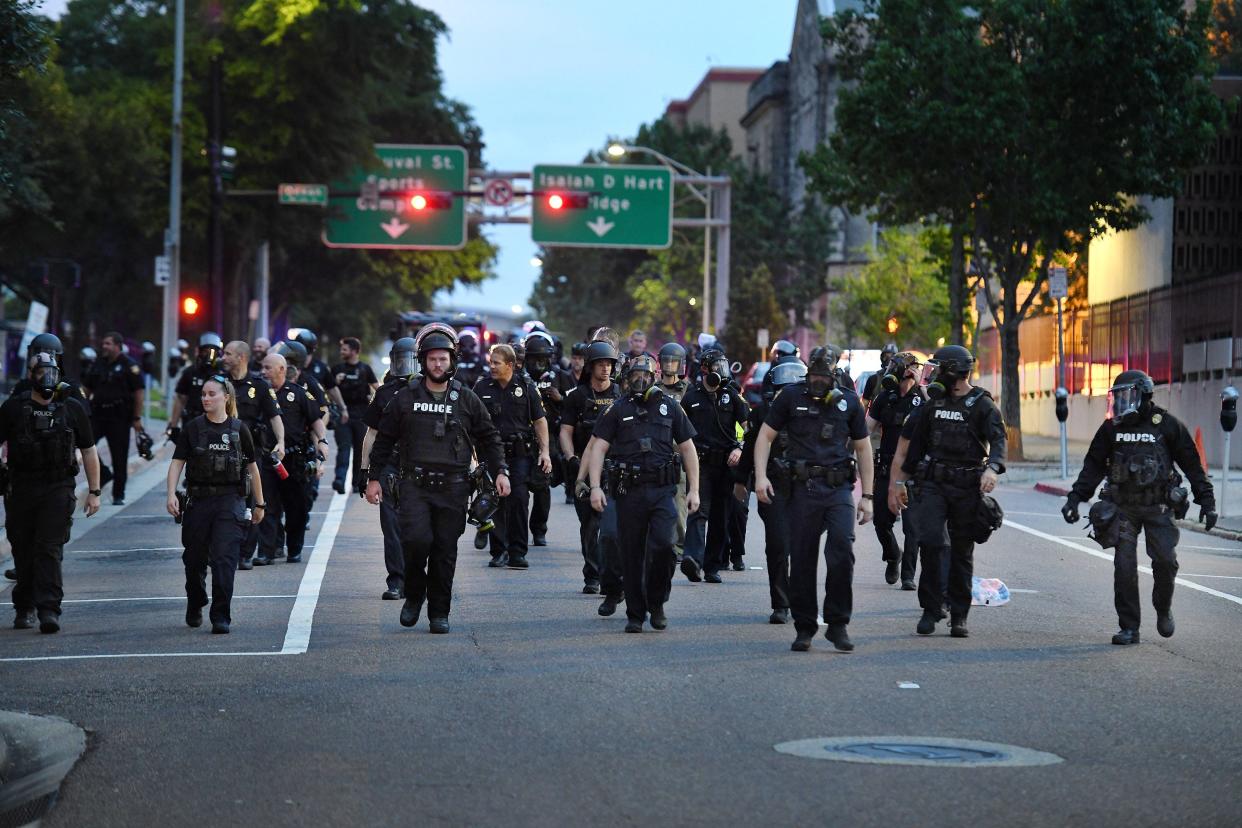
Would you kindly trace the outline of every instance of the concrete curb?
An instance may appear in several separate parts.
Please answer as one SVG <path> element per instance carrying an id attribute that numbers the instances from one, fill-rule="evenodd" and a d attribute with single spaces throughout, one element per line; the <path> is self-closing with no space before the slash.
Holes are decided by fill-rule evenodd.
<path id="1" fill-rule="evenodd" d="M 1213 536 L 1232 541 L 1242 541 L 1242 532 L 1218 526 L 1209 531 L 1201 524 L 1196 521 L 1185 519 L 1175 520 L 1176 525 L 1183 529 Z M 1059 497 L 1068 497 L 1071 488 L 1053 483 L 1037 482 L 1034 486 L 1035 491 Z"/>
<path id="2" fill-rule="evenodd" d="M 62 782 L 86 749 L 86 734 L 83 729 L 61 718 L 0 710 L 0 828 L 37 823 L 54 805 Z"/>

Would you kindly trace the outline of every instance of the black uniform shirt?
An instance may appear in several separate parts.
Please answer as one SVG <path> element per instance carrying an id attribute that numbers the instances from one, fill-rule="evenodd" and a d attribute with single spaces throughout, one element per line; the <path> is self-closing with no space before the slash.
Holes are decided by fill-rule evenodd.
<path id="1" fill-rule="evenodd" d="M 1007 438 L 1003 419 L 995 403 L 988 394 L 981 394 L 972 406 L 968 423 L 971 433 L 980 446 L 987 445 L 986 463 L 997 465 L 1003 473 L 1006 454 Z M 910 442 L 902 469 L 911 476 L 916 472 L 919 462 L 934 452 L 931 442 L 931 434 L 934 411 L 939 410 L 933 401 L 926 401 L 907 417 L 900 434 Z M 953 398 L 956 402 L 977 391 L 974 387 L 965 396 Z"/>
<path id="2" fill-rule="evenodd" d="M 637 461 L 645 457 L 655 458 L 656 463 L 662 463 L 674 454 L 680 444 L 695 437 L 695 430 L 687 416 L 675 400 L 662 393 L 654 393 L 645 401 L 639 402 L 629 395 L 617 401 L 602 414 L 594 429 L 594 436 L 610 444 L 608 455 L 611 459 L 623 462 Z M 641 436 L 650 438 L 649 451 L 641 451 L 638 441 Z"/>
<path id="3" fill-rule="evenodd" d="M 175 386 L 175 393 L 187 397 L 182 413 L 182 421 L 187 422 L 194 417 L 204 413 L 201 399 L 202 387 L 210 377 L 217 374 L 217 370 L 200 368 L 197 364 L 191 364 L 183 370 Z"/>
<path id="4" fill-rule="evenodd" d="M 298 385 L 287 381 L 284 385 L 276 391 L 276 401 L 279 406 L 285 431 L 287 448 L 304 447 L 310 443 L 308 436 L 312 433 L 312 424 L 321 418 L 322 412 L 315 402 L 311 400 L 304 389 Z"/>
<path id="5" fill-rule="evenodd" d="M 133 416 L 132 408 L 135 393 L 145 387 L 141 367 L 125 354 L 121 354 L 111 362 L 99 360 L 94 363 L 91 370 L 83 379 L 83 384 L 92 393 L 92 407 L 97 414 L 118 417 L 122 415 L 127 419 Z"/>
<path id="6" fill-rule="evenodd" d="M 602 415 L 622 394 L 620 387 L 612 382 L 607 390 L 597 393 L 589 383 L 575 387 L 567 396 L 561 415 L 560 425 L 573 428 L 572 442 L 575 454 L 580 457 L 593 433 L 593 429 Z"/>
<path id="7" fill-rule="evenodd" d="M 831 404 L 812 398 L 805 381 L 784 387 L 771 404 L 764 423 L 779 432 L 786 431 L 788 436 L 787 458 L 821 466 L 838 466 L 848 461 L 854 454 L 852 441 L 869 438 L 860 398 L 847 390 L 839 400 Z"/>
<path id="8" fill-rule="evenodd" d="M 503 439 L 508 439 L 516 435 L 526 436 L 532 433 L 533 423 L 546 416 L 538 391 L 533 381 L 523 373 L 515 373 L 505 388 L 494 377 L 487 377 L 478 381 L 473 389 L 486 408 Z"/>
<path id="9" fill-rule="evenodd" d="M 919 388 L 915 384 L 907 395 L 901 395 L 899 390 L 882 389 L 873 400 L 867 412 L 870 417 L 882 425 L 879 454 L 890 458 L 895 454 L 904 424 L 908 416 L 925 402 Z"/>
<path id="10" fill-rule="evenodd" d="M 1164 409 L 1154 406 L 1137 424 L 1119 427 L 1109 418 L 1102 423 L 1091 441 L 1081 472 L 1072 488 L 1073 493 L 1081 501 L 1088 501 L 1108 472 L 1109 463 L 1117 443 L 1117 435 L 1154 429 L 1159 432 L 1173 462 L 1178 465 L 1189 480 L 1196 504 L 1215 507 L 1214 490 L 1203 469 L 1196 446 L 1185 425 Z"/>
<path id="11" fill-rule="evenodd" d="M 559 426 L 562 411 L 568 394 L 577 384 L 570 373 L 553 365 L 546 373 L 539 378 L 533 380 L 538 388 L 548 422 L 550 430 L 555 431 Z M 557 401 L 550 398 L 549 394 L 554 387 L 560 393 L 561 399 Z"/>
<path id="12" fill-rule="evenodd" d="M 407 382 L 400 385 L 392 399 L 384 408 L 368 463 L 370 480 L 379 480 L 384 468 L 399 463 L 398 448 L 408 428 L 417 427 L 420 417 L 427 425 L 431 422 L 425 414 L 420 414 L 414 410 L 416 405 L 429 405 L 417 401 L 423 393 L 434 399 L 437 407 L 448 406 L 448 412 L 461 426 L 480 462 L 485 463 L 493 476 L 508 472 L 499 432 L 489 415 L 486 407 L 472 391 L 454 381 L 446 392 L 432 392 L 421 379 L 414 386 Z M 416 422 L 407 422 L 411 418 Z"/>
<path id="13" fill-rule="evenodd" d="M 698 450 L 731 450 L 740 446 L 735 425 L 746 423 L 749 417 L 749 408 L 742 396 L 732 384 L 726 385 L 714 392 L 708 390 L 699 382 L 687 391 L 680 402 L 696 431 L 695 443 Z"/>
<path id="14" fill-rule="evenodd" d="M 371 385 L 379 383 L 370 365 L 362 362 L 353 364 L 341 363 L 332 368 L 334 384 L 339 388 L 346 407 L 351 410 L 362 408 L 368 405 L 371 394 Z"/>
<path id="15" fill-rule="evenodd" d="M 384 383 L 377 389 L 374 397 L 368 406 L 363 416 L 363 423 L 370 428 L 378 430 L 384 410 L 389 403 L 407 383 L 406 378 L 396 378 L 388 377 Z"/>
<path id="16" fill-rule="evenodd" d="M 88 449 L 94 446 L 95 442 L 88 415 L 84 406 L 77 398 L 71 396 L 61 401 L 67 408 L 67 420 L 74 433 L 74 446 L 80 450 Z M 23 420 L 24 401 L 15 393 L 3 402 L 0 408 L 0 444 L 7 442 L 21 435 L 26 426 Z M 48 411 L 49 406 L 43 405 L 32 395 L 30 402 L 33 413 L 37 416 Z"/>
<path id="17" fill-rule="evenodd" d="M 737 466 L 731 468 L 731 474 L 735 483 L 748 484 L 750 477 L 754 470 L 754 446 L 761 428 L 755 427 L 748 430 L 744 438 L 742 456 Z M 755 423 L 763 423 L 766 419 L 767 413 L 771 405 L 771 401 L 764 399 L 750 409 L 750 415 Z M 774 443 L 771 456 L 776 457 L 779 453 Z"/>
<path id="18" fill-rule="evenodd" d="M 61 378 L 61 385 L 68 386 L 66 396 L 70 396 L 78 400 L 83 406 L 89 417 L 91 410 L 90 403 L 81 384 L 67 378 Z M 29 379 L 23 378 L 17 382 L 10 393 L 11 396 L 16 396 L 25 392 L 34 390 L 34 385 Z"/>
<path id="19" fill-rule="evenodd" d="M 318 419 L 328 414 L 329 402 L 325 389 L 313 375 L 303 370 L 299 375 L 299 383 L 309 398 L 319 408 Z"/>
<path id="20" fill-rule="evenodd" d="M 224 454 L 230 452 L 223 436 L 231 430 L 227 419 L 220 423 L 214 423 L 204 416 L 202 426 L 208 434 L 208 452 L 215 454 Z M 255 461 L 255 449 L 252 436 L 245 422 L 240 422 L 239 434 L 243 467 Z M 173 459 L 187 461 L 191 458 L 193 448 L 189 442 L 189 429 L 181 429 L 175 444 Z"/>
<path id="21" fill-rule="evenodd" d="M 280 410 L 276 402 L 275 392 L 265 380 L 248 375 L 241 380 L 231 379 L 236 397 L 237 417 L 251 429 L 264 434 L 270 427 L 271 418 L 279 416 Z"/>

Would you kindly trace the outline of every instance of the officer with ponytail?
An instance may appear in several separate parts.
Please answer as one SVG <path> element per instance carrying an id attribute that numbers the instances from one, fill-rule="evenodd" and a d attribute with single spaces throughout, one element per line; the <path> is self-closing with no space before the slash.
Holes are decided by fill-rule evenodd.
<path id="1" fill-rule="evenodd" d="M 957 638 L 968 637 L 967 620 L 972 598 L 973 558 L 981 497 L 991 492 L 1005 469 L 1006 435 L 1003 419 L 989 392 L 969 383 L 975 360 L 969 351 L 960 345 L 950 345 L 939 348 L 923 367 L 922 379 L 929 402 L 906 420 L 892 464 L 888 497 L 890 510 L 897 514 L 911 504 L 921 548 L 922 570 L 917 591 L 923 612 L 915 631 L 922 636 L 932 634 L 938 621 L 944 619 L 941 568 L 941 559 L 948 555 L 947 596 L 950 612 L 950 636 Z"/>
<path id="2" fill-rule="evenodd" d="M 668 627 L 664 606 L 670 595 L 675 560 L 673 551 L 676 523 L 674 495 L 684 465 L 691 490 L 687 498 L 691 511 L 698 506 L 698 457 L 693 440 L 695 431 L 684 411 L 655 385 L 659 371 L 654 357 L 643 353 L 629 360 L 624 373 L 628 394 L 607 409 L 596 424 L 590 450 L 584 461 L 588 469 L 591 508 L 602 514 L 611 499 L 616 503 L 619 547 L 623 570 L 628 633 L 641 633 L 647 620 L 655 631 Z M 605 456 L 609 470 L 605 478 Z"/>
<path id="3" fill-rule="evenodd" d="M 1146 555 L 1152 560 L 1153 586 L 1152 600 L 1157 616 L 1156 629 L 1162 637 L 1172 637 L 1175 628 L 1170 606 L 1178 567 L 1176 548 L 1180 533 L 1173 520 L 1182 517 L 1190 505 L 1174 465 L 1179 466 L 1189 480 L 1195 501 L 1200 507 L 1200 519 L 1210 531 L 1217 521 L 1214 490 L 1202 467 L 1195 444 L 1184 424 L 1152 401 L 1154 386 L 1151 377 L 1141 370 L 1130 369 L 1119 374 L 1109 392 L 1109 417 L 1101 424 L 1090 445 L 1082 469 L 1061 512 L 1067 523 L 1079 522 L 1079 505 L 1090 500 L 1102 480 L 1108 481 L 1090 515 L 1096 538 L 1106 548 L 1114 546 L 1114 600 L 1120 628 L 1111 641 L 1117 645 L 1139 644 L 1141 609 L 1137 571 L 1137 542 L 1140 531 L 1144 535 Z"/>
<path id="4" fill-rule="evenodd" d="M 229 634 L 234 577 L 240 561 L 242 542 L 249 525 L 262 522 L 266 507 L 253 439 L 247 426 L 237 416 L 236 394 L 233 385 L 224 375 L 218 374 L 208 377 L 201 389 L 201 406 L 204 413 L 187 422 L 178 436 L 166 480 L 167 512 L 181 521 L 187 600 L 186 625 L 197 628 L 202 625 L 202 608 L 207 605 L 206 572 L 211 568 L 212 582 L 210 617 L 213 634 Z M 183 468 L 186 472 L 186 494 L 184 506 L 178 496 L 177 487 Z M 254 498 L 248 511 L 247 496 Z"/>
<path id="5" fill-rule="evenodd" d="M 809 356 L 806 381 L 786 387 L 771 404 L 754 446 L 755 489 L 761 503 L 772 504 L 776 486 L 768 475 L 769 461 L 779 434 L 787 431 L 785 454 L 791 480 L 788 507 L 790 530 L 790 602 L 796 634 L 791 650 L 808 651 L 818 626 L 817 585 L 821 537 L 828 533 L 822 552 L 826 566 L 825 596 L 822 615 L 828 626 L 825 636 L 838 651 L 849 652 L 855 648 L 846 631 L 852 615 L 853 546 L 855 514 L 860 525 L 869 521 L 873 513 L 872 449 L 859 396 L 841 386 L 836 367 L 838 353 L 830 347 L 816 347 Z M 855 508 L 852 484 L 861 476 L 861 499 Z"/>

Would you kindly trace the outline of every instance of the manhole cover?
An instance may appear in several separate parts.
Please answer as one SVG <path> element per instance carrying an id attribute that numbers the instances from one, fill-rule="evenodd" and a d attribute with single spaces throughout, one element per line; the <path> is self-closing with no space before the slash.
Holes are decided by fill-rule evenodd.
<path id="1" fill-rule="evenodd" d="M 1053 754 L 1010 745 L 979 741 L 933 737 L 861 737 L 816 738 L 779 743 L 774 748 L 779 752 L 804 758 L 876 764 L 891 764 L 942 767 L 1008 767 L 1049 765 L 1063 762 L 1062 758 Z"/>

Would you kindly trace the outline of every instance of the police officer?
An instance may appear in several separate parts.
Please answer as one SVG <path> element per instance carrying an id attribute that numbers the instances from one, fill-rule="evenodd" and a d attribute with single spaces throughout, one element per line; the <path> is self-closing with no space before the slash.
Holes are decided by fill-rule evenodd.
<path id="1" fill-rule="evenodd" d="M 399 494 L 400 531 L 405 555 L 405 599 L 400 615 L 401 626 L 414 627 L 426 599 L 431 633 L 448 633 L 458 540 L 464 531 L 470 486 L 467 478 L 473 451 L 488 468 L 501 498 L 511 493 L 500 434 L 479 397 L 454 378 L 458 344 L 455 331 L 448 325 L 433 323 L 420 330 L 416 351 L 422 371 L 421 380 L 405 385 L 385 409 L 369 460 L 368 502 L 379 504 L 383 496 L 379 479 L 383 469 L 397 461 L 401 475 Z"/>
<path id="2" fill-rule="evenodd" d="M 687 391 L 681 402 L 695 430 L 695 442 L 699 457 L 699 508 L 688 515 L 686 544 L 680 568 L 689 580 L 695 582 L 721 583 L 719 572 L 728 565 L 725 548 L 729 528 L 730 510 L 729 500 L 733 482 L 730 470 L 741 460 L 742 442 L 738 435 L 738 426 L 747 424 L 750 409 L 731 381 L 731 369 L 723 350 L 713 348 L 704 351 L 700 364 L 700 380 Z"/>
<path id="3" fill-rule="evenodd" d="M 561 417 L 560 442 L 566 461 L 566 482 L 575 492 L 575 506 L 580 525 L 580 545 L 583 558 L 584 594 L 598 594 L 602 591 L 605 597 L 599 608 L 601 615 L 611 616 L 624 597 L 621 563 L 616 546 L 617 531 L 615 506 L 607 507 L 602 513 L 594 511 L 589 502 L 589 486 L 586 482 L 588 468 L 581 463 L 600 417 L 621 395 L 620 387 L 611 379 L 618 358 L 615 348 L 607 342 L 593 342 L 585 350 L 583 375 L 588 381 L 569 391 Z"/>
<path id="4" fill-rule="evenodd" d="M 89 488 L 83 513 L 89 517 L 98 512 L 100 491 L 98 460 L 87 411 L 68 385 L 60 383 L 59 368 L 51 352 L 33 352 L 27 362 L 30 387 L 9 397 L 0 407 L 0 443 L 8 443 L 9 488 L 5 493 L 6 530 L 14 558 L 16 582 L 12 594 L 15 630 L 33 628 L 36 611 L 41 633 L 59 632 L 63 587 L 62 572 L 63 546 L 69 536 L 76 499 L 73 486 L 78 469 L 74 450 L 81 451 Z"/>
<path id="5" fill-rule="evenodd" d="M 262 374 L 262 361 L 266 356 L 271 347 L 271 341 L 265 337 L 257 337 L 250 346 L 251 354 L 249 368 L 251 374 L 261 378 Z"/>
<path id="6" fill-rule="evenodd" d="M 485 375 L 484 365 L 479 355 L 478 342 L 476 336 L 467 330 L 460 335 L 459 346 L 459 358 L 458 367 L 454 375 L 457 380 L 470 387 Z"/>
<path id="7" fill-rule="evenodd" d="M 658 354 L 660 373 L 658 384 L 662 392 L 680 404 L 690 386 L 689 382 L 684 375 L 686 367 L 686 351 L 679 343 L 671 342 L 662 346 Z M 686 504 L 687 488 L 684 467 L 681 480 L 675 493 L 674 500 L 677 513 L 676 547 L 678 561 L 680 561 L 685 542 L 688 513 Z"/>
<path id="8" fill-rule="evenodd" d="M 43 333 L 35 336 L 27 348 L 27 359 L 37 353 L 47 353 L 53 356 L 60 376 L 59 384 L 66 387 L 63 392 L 75 397 L 81 402 L 89 415 L 90 407 L 85 394 L 80 384 L 67 377 L 64 365 L 63 347 L 60 338 L 50 333 Z M 21 378 L 10 393 L 14 395 L 33 389 L 35 385 L 28 376 Z"/>
<path id="9" fill-rule="evenodd" d="M 939 348 L 925 365 L 922 378 L 929 401 L 906 419 L 891 469 L 889 508 L 896 514 L 913 502 L 912 512 L 919 537 L 923 567 L 917 592 L 923 613 L 915 631 L 929 636 L 943 617 L 941 558 L 948 554 L 947 596 L 950 609 L 950 630 L 952 637 L 968 637 L 967 620 L 972 598 L 974 528 L 982 494 L 991 492 L 1005 468 L 1006 434 L 1003 419 L 989 392 L 971 385 L 969 380 L 975 359 L 963 346 L 950 345 Z M 915 480 L 913 496 L 908 496 L 906 482 Z"/>
<path id="10" fill-rule="evenodd" d="M 403 336 L 394 342 L 389 357 L 389 369 L 362 418 L 367 428 L 362 447 L 362 468 L 360 472 L 364 480 L 369 478 L 369 460 L 384 410 L 400 390 L 416 376 L 417 370 L 415 339 Z M 399 467 L 392 463 L 380 470 L 381 493 L 380 522 L 384 545 L 384 557 L 387 574 L 385 590 L 381 594 L 381 600 L 396 600 L 404 598 L 404 559 L 397 508 L 396 489 L 399 476 Z"/>
<path id="11" fill-rule="evenodd" d="M 175 386 L 175 396 L 168 424 L 168 435 L 175 444 L 180 429 L 190 420 L 202 414 L 201 390 L 207 378 L 221 371 L 220 360 L 224 345 L 220 336 L 213 332 L 207 332 L 200 336 L 198 348 L 194 364 L 183 370 Z"/>
<path id="12" fill-rule="evenodd" d="M 287 380 L 300 386 L 309 398 L 319 409 L 319 416 L 325 428 L 331 427 L 331 408 L 330 395 L 316 378 L 315 374 L 307 368 L 300 368 L 294 366 L 309 366 L 312 362 L 303 342 L 295 339 L 279 343 L 273 351 L 285 357 L 287 366 Z M 312 506 L 319 496 L 319 480 L 324 472 L 328 442 L 321 436 L 314 444 L 309 446 L 307 460 L 316 459 L 316 473 L 305 475 L 304 484 L 307 500 Z"/>
<path id="13" fill-rule="evenodd" d="M 770 624 L 787 624 L 790 619 L 789 579 L 791 530 L 791 516 L 788 510 L 792 484 L 786 452 L 788 445 L 788 430 L 781 430 L 769 455 L 767 478 L 773 482 L 773 492 L 767 501 L 759 500 L 758 509 L 765 530 L 765 553 L 772 613 L 769 617 Z M 785 354 L 768 370 L 763 379 L 763 399 L 750 413 L 754 423 L 764 423 L 773 400 L 784 388 L 805 381 L 807 366 L 795 355 Z M 748 486 L 754 474 L 755 445 L 761 429 L 752 427 L 746 434 L 741 462 L 733 469 L 735 497 L 740 500 L 749 498 Z"/>
<path id="14" fill-rule="evenodd" d="M 319 359 L 317 355 L 318 336 L 308 328 L 300 328 L 295 330 L 292 341 L 302 346 L 306 353 L 305 361 L 299 364 L 299 383 L 306 387 L 310 386 L 319 388 L 318 394 L 332 411 L 330 418 L 331 427 L 334 428 L 337 421 L 348 423 L 348 411 L 340 391 L 336 385 L 334 373 L 323 360 Z"/>
<path id="15" fill-rule="evenodd" d="M 90 395 L 93 424 L 93 436 L 107 440 L 113 468 L 112 477 L 112 505 L 124 505 L 130 430 L 141 433 L 144 392 L 144 383 L 140 366 L 125 354 L 122 334 L 109 331 L 101 342 L 103 358 L 95 363 L 91 372 L 83 378 L 83 383 Z"/>
<path id="16" fill-rule="evenodd" d="M 345 477 L 350 468 L 352 455 L 353 488 L 356 493 L 365 490 L 365 481 L 361 478 L 359 469 L 362 462 L 361 451 L 366 428 L 363 417 L 372 395 L 379 386 L 378 379 L 370 366 L 360 360 L 361 342 L 352 336 L 340 339 L 339 348 L 341 362 L 332 368 L 333 379 L 344 403 L 346 415 L 337 426 L 336 433 L 337 453 L 333 489 L 339 493 L 344 493 Z"/>
<path id="17" fill-rule="evenodd" d="M 875 505 L 875 531 L 881 546 L 886 567 L 885 578 L 888 584 L 895 584 L 900 577 L 902 590 L 912 591 L 916 588 L 914 580 L 918 555 L 918 536 L 908 515 L 903 516 L 904 545 L 899 546 L 893 529 L 898 515 L 889 508 L 887 495 L 891 475 L 890 470 L 905 420 L 924 400 L 919 382 L 921 367 L 917 356 L 908 352 L 895 355 L 887 361 L 883 374 L 878 381 L 867 414 L 867 424 L 870 434 L 880 430 L 880 445 L 875 457 L 875 488 L 882 495 Z"/>
<path id="18" fill-rule="evenodd" d="M 689 507 L 696 507 L 698 473 L 693 426 L 678 405 L 655 386 L 658 369 L 655 359 L 642 353 L 626 365 L 627 395 L 608 408 L 597 422 L 587 460 L 592 508 L 601 514 L 610 500 L 615 500 L 619 533 L 618 544 L 623 564 L 627 622 L 624 631 L 639 634 L 648 618 L 653 629 L 663 630 L 668 626 L 664 607 L 669 597 L 675 564 L 673 545 L 677 513 L 673 501 L 684 463 L 691 488 Z M 606 456 L 610 468 L 606 479 L 603 474 Z"/>
<path id="19" fill-rule="evenodd" d="M 249 369 L 251 363 L 249 345 L 243 341 L 237 340 L 228 343 L 222 352 L 221 363 L 233 389 L 237 417 L 247 428 L 251 437 L 264 492 L 276 491 L 278 480 L 275 464 L 283 459 L 285 452 L 284 427 L 274 389 L 261 377 L 254 377 Z M 250 570 L 258 542 L 259 526 L 257 521 L 246 527 L 241 548 L 239 569 Z"/>
<path id="20" fill-rule="evenodd" d="M 755 488 L 761 502 L 772 503 L 776 488 L 768 473 L 772 447 L 781 431 L 788 431 L 785 453 L 792 481 L 788 506 L 790 529 L 790 601 L 796 634 L 793 651 L 808 651 L 817 628 L 817 575 L 821 536 L 828 530 L 823 550 L 826 567 L 825 594 L 822 615 L 828 626 L 825 635 L 838 651 L 849 652 L 855 648 L 846 631 L 852 614 L 854 514 L 861 525 L 872 519 L 873 481 L 872 449 L 861 404 L 856 394 L 840 387 L 835 369 L 836 359 L 830 348 L 818 347 L 810 353 L 806 381 L 788 386 L 774 398 L 755 443 Z M 852 493 L 856 472 L 862 482 L 861 498 L 855 510 Z"/>
<path id="21" fill-rule="evenodd" d="M 251 432 L 237 416 L 236 391 L 224 375 L 211 375 L 201 389 L 203 414 L 190 420 L 179 434 L 166 480 L 167 512 L 181 520 L 187 601 L 185 624 L 195 628 L 202 625 L 202 607 L 207 606 L 206 573 L 210 566 L 212 578 L 210 618 L 213 634 L 229 634 L 231 622 L 231 599 L 244 536 L 249 526 L 261 522 L 265 512 L 264 493 Z M 183 468 L 186 472 L 186 502 L 184 510 L 178 498 L 177 487 Z M 247 488 L 253 493 L 253 505 L 247 515 Z"/>
<path id="22" fill-rule="evenodd" d="M 1146 552 L 1151 561 L 1154 584 L 1151 598 L 1157 615 L 1157 632 L 1163 637 L 1172 637 L 1175 629 L 1171 603 L 1178 566 L 1175 548 L 1180 534 L 1172 519 L 1182 516 L 1188 506 L 1174 463 L 1185 473 L 1200 511 L 1200 519 L 1210 531 L 1217 521 L 1213 487 L 1205 474 L 1195 444 L 1184 424 L 1152 401 L 1154 386 L 1149 375 L 1135 368 L 1119 373 L 1109 392 L 1110 417 L 1101 424 L 1091 442 L 1080 473 L 1061 512 L 1068 523 L 1079 521 L 1078 506 L 1091 498 L 1102 479 L 1107 481 L 1100 499 L 1114 504 L 1117 539 L 1114 560 L 1114 602 L 1121 630 L 1111 638 L 1114 645 L 1139 644 L 1141 609 L 1137 572 L 1137 538 L 1142 531 Z"/>
<path id="23" fill-rule="evenodd" d="M 187 355 L 189 351 L 189 343 L 183 339 L 178 339 L 174 347 L 170 349 L 167 366 L 168 378 L 175 380 L 177 379 L 187 363 Z M 84 368 L 83 375 L 87 374 Z"/>
<path id="24" fill-rule="evenodd" d="M 896 344 L 891 342 L 885 345 L 881 352 L 881 366 L 880 370 L 872 373 L 867 379 L 862 394 L 862 398 L 864 405 L 869 407 L 881 389 L 881 382 L 884 376 L 890 373 L 890 360 L 899 353 Z"/>
<path id="25" fill-rule="evenodd" d="M 319 471 L 315 441 L 326 444 L 326 432 L 319 406 L 311 401 L 302 387 L 288 380 L 285 356 L 270 352 L 263 362 L 264 379 L 275 391 L 283 422 L 286 452 L 281 462 L 288 475 L 281 479 L 278 473 L 275 488 L 265 493 L 267 509 L 260 526 L 258 551 L 253 562 L 255 566 L 272 564 L 279 547 L 279 528 L 283 516 L 288 564 L 301 562 L 310 503 L 307 493 L 307 479 L 316 477 Z"/>
<path id="26" fill-rule="evenodd" d="M 569 363 L 569 372 L 575 384 L 581 384 L 585 366 L 585 356 L 588 346 L 588 342 L 577 342 L 571 347 L 571 351 Z"/>
<path id="27" fill-rule="evenodd" d="M 518 371 L 513 346 L 502 344 L 493 346 L 489 353 L 490 376 L 479 380 L 473 390 L 487 410 L 493 424 L 499 430 L 509 474 L 511 492 L 502 502 L 490 535 L 491 567 L 528 568 L 527 553 L 529 501 L 528 481 L 531 470 L 532 453 L 536 454 L 538 467 L 545 474 L 550 473 L 551 463 L 548 445 L 548 425 L 538 390 L 527 375 Z"/>
<path id="28" fill-rule="evenodd" d="M 526 339 L 527 372 L 538 390 L 546 414 L 549 435 L 559 435 L 560 418 L 566 395 L 576 384 L 570 375 L 554 363 L 556 347 L 551 335 L 542 331 L 534 331 Z M 532 473 L 530 529 L 534 546 L 545 546 L 551 502 L 551 488 L 564 484 L 567 502 L 572 502 L 573 481 L 564 481 L 564 459 L 558 438 L 550 447 L 552 462 L 552 474 L 542 479 L 540 474 Z"/>

